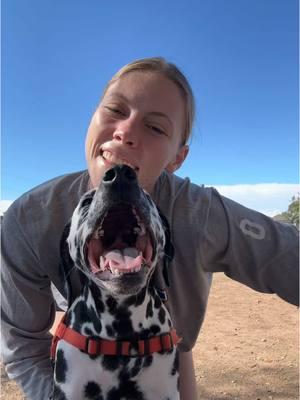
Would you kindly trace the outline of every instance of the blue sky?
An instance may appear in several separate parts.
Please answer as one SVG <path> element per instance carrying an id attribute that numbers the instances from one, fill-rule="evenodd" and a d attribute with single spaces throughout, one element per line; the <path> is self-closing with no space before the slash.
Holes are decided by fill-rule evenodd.
<path id="1" fill-rule="evenodd" d="M 35 0 L 2 0 L 2 182 L 1 199 L 14 199 L 37 184 L 61 174 L 85 168 L 84 141 L 87 127 L 105 84 L 120 67 L 136 58 L 160 55 L 177 64 L 187 76 L 193 88 L 197 105 L 197 116 L 189 158 L 177 173 L 182 176 L 189 176 L 194 183 L 213 185 L 297 184 L 298 177 L 298 0 L 219 0 L 171 1 L 154 0 L 150 2 L 133 1 L 121 2 L 66 0 L 57 1 Z"/>

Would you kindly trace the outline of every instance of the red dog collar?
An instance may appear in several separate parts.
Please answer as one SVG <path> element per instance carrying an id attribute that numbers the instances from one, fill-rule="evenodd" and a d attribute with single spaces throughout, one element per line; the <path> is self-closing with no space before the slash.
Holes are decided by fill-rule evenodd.
<path id="1" fill-rule="evenodd" d="M 55 359 L 56 348 L 57 344 L 60 339 L 64 340 L 70 344 L 85 352 L 90 355 L 106 355 L 131 356 L 130 351 L 134 345 L 138 350 L 138 354 L 133 356 L 143 356 L 158 352 L 164 352 L 170 350 L 182 340 L 178 337 L 174 328 L 169 333 L 155 336 L 145 340 L 131 341 L 115 341 L 103 339 L 90 338 L 79 333 L 71 328 L 66 326 L 62 320 L 58 326 L 52 342 L 51 351 L 51 359 Z"/>

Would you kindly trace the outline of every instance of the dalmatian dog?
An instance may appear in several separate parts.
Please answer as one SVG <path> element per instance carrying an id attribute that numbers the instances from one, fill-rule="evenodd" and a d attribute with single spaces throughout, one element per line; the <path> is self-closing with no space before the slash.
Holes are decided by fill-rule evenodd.
<path id="1" fill-rule="evenodd" d="M 167 222 L 158 210 L 148 194 L 140 188 L 135 171 L 127 165 L 118 165 L 106 172 L 98 188 L 87 192 L 81 199 L 73 214 L 70 224 L 66 227 L 61 244 L 62 264 L 68 295 L 68 309 L 54 336 L 52 346 L 52 357 L 54 368 L 54 385 L 51 400 L 179 400 L 179 361 L 177 345 L 179 339 L 172 324 L 169 313 L 159 293 L 151 283 L 154 270 L 160 261 L 167 262 L 172 253 Z"/>

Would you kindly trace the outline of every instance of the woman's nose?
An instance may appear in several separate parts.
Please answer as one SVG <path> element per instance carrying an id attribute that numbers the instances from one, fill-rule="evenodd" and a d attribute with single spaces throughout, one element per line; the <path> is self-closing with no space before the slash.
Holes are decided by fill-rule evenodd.
<path id="1" fill-rule="evenodd" d="M 113 135 L 113 139 L 124 144 L 134 147 L 137 145 L 138 141 L 138 130 L 135 122 L 129 122 L 121 121 L 124 123 L 120 123 L 117 127 Z"/>

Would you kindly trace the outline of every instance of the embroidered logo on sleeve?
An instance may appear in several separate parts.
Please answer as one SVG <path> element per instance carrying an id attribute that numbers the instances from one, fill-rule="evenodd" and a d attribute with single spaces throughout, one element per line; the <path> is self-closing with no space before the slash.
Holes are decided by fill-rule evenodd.
<path id="1" fill-rule="evenodd" d="M 260 240 L 264 239 L 266 234 L 265 231 L 264 227 L 261 225 L 250 221 L 246 219 L 242 219 L 240 223 L 240 228 L 244 234 L 250 236 L 255 239 Z"/>

